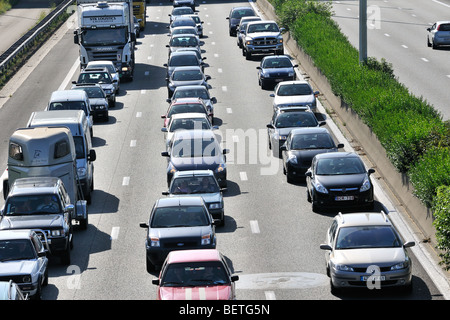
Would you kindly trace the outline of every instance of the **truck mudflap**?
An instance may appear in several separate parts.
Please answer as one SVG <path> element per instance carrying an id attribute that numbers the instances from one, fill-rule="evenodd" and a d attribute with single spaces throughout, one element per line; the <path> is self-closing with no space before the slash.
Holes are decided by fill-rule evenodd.
<path id="1" fill-rule="evenodd" d="M 75 211 L 75 220 L 79 221 L 80 227 L 81 225 L 82 229 L 86 229 L 88 224 L 88 212 L 87 201 L 85 200 L 79 200 L 76 202 Z"/>

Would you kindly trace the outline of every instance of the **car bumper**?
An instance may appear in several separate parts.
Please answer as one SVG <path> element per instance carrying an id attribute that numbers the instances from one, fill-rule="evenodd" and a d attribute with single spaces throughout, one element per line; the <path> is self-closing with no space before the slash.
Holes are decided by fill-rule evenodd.
<path id="1" fill-rule="evenodd" d="M 55 238 L 57 237 L 51 237 L 53 238 L 49 238 L 50 242 L 50 246 L 49 244 L 50 250 L 52 255 L 57 255 L 61 253 L 66 251 L 66 250 L 69 245 L 69 239 L 65 237 L 61 237 Z"/>
<path id="2" fill-rule="evenodd" d="M 285 81 L 291 81 L 296 80 L 296 77 L 294 72 L 294 76 L 290 76 L 274 77 L 270 77 L 260 78 L 261 82 L 261 84 L 267 85 L 274 86 L 280 82 Z"/>
<path id="3" fill-rule="evenodd" d="M 222 208 L 218 209 L 208 209 L 209 213 L 210 213 L 214 220 L 219 220 L 223 221 L 224 217 L 224 209 Z"/>
<path id="4" fill-rule="evenodd" d="M 94 120 L 104 119 L 108 119 L 109 115 L 109 113 L 108 109 L 95 109 L 94 108 L 93 113 Z"/>
<path id="5" fill-rule="evenodd" d="M 262 54 L 267 53 L 272 53 L 283 50 L 283 45 L 281 42 L 281 44 L 266 46 L 257 46 L 247 45 L 246 50 L 251 53 L 253 54 L 262 53 Z"/>
<path id="6" fill-rule="evenodd" d="M 375 275 L 363 272 L 347 272 L 332 270 L 331 273 L 331 281 L 334 287 L 339 288 L 358 288 L 379 289 L 385 287 L 391 287 L 406 286 L 410 285 L 412 280 L 411 267 L 398 271 L 380 272 Z"/>
<path id="7" fill-rule="evenodd" d="M 287 177 L 290 179 L 294 179 L 305 178 L 305 174 L 308 169 L 309 169 L 310 165 L 306 166 L 298 165 L 299 164 L 294 164 L 289 161 L 288 161 L 285 166 L 286 172 Z"/>
<path id="8" fill-rule="evenodd" d="M 162 265 L 165 260 L 167 256 L 171 251 L 177 250 L 181 250 L 204 249 L 215 249 L 216 247 L 216 242 L 214 241 L 215 242 L 208 245 L 194 246 L 172 247 L 173 248 L 154 247 L 148 247 L 146 243 L 146 252 L 147 260 L 151 262 L 153 265 L 158 266 Z"/>
<path id="9" fill-rule="evenodd" d="M 356 191 L 352 192 L 341 193 L 330 192 L 327 194 L 325 194 L 315 191 L 312 198 L 315 206 L 323 208 L 340 208 L 368 206 L 370 207 L 373 206 L 374 199 L 373 196 L 373 189 L 363 192 Z"/>
<path id="10" fill-rule="evenodd" d="M 24 295 L 28 295 L 28 297 L 32 297 L 36 295 L 38 290 L 37 291 L 38 286 L 37 283 L 32 283 L 34 284 L 28 283 L 24 284 L 19 283 L 18 285 Z"/>

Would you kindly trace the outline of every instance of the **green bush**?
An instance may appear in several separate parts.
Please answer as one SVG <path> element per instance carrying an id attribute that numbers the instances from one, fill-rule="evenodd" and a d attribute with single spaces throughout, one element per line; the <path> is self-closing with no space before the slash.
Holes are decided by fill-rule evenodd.
<path id="1" fill-rule="evenodd" d="M 436 200 L 434 206 L 434 213 L 435 219 L 433 223 L 435 227 L 436 231 L 436 236 L 438 244 L 437 247 L 440 251 L 439 255 L 442 259 L 440 263 L 442 265 L 444 265 L 446 270 L 450 270 L 450 186 L 442 186 L 438 188 L 437 193 Z"/>

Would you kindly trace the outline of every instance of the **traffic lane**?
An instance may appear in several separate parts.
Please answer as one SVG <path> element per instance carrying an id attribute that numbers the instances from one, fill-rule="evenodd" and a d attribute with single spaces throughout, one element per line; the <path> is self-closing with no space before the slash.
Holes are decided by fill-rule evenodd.
<path id="1" fill-rule="evenodd" d="M 427 29 L 440 16 L 442 12 L 450 9 L 440 4 L 434 2 L 426 3 L 422 2 L 408 3 L 401 1 L 390 1 L 380 6 L 376 1 L 368 1 L 368 55 L 379 59 L 384 58 L 393 65 L 395 73 L 399 80 L 407 86 L 413 94 L 419 97 L 423 96 L 426 100 L 442 113 L 444 120 L 448 118 L 450 110 L 446 107 L 445 89 L 449 79 L 450 69 L 445 63 L 448 53 L 446 49 L 440 50 L 432 50 L 425 45 Z M 359 37 L 358 6 L 353 2 L 332 3 L 335 14 L 334 18 L 354 46 L 359 49 Z"/>

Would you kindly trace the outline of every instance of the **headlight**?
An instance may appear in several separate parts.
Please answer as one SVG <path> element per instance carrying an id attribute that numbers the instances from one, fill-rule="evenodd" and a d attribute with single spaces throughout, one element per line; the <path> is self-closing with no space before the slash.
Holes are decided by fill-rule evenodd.
<path id="1" fill-rule="evenodd" d="M 360 189 L 360 192 L 363 192 L 369 190 L 371 186 L 368 176 L 366 176 Z"/>
<path id="2" fill-rule="evenodd" d="M 159 238 L 153 237 L 151 238 L 150 239 L 150 247 L 160 247 L 160 242 Z"/>
<path id="3" fill-rule="evenodd" d="M 177 172 L 177 170 L 173 165 L 172 163 L 169 163 L 169 165 L 168 169 L 169 173 L 173 174 L 173 173 Z"/>
<path id="4" fill-rule="evenodd" d="M 212 203 L 209 205 L 209 209 L 218 209 L 222 208 L 222 207 L 221 203 Z"/>
<path id="5" fill-rule="evenodd" d="M 62 229 L 58 229 L 54 230 L 51 230 L 51 236 L 56 237 L 64 236 L 65 234 L 64 230 Z"/>
<path id="6" fill-rule="evenodd" d="M 24 275 L 22 278 L 22 282 L 25 283 L 30 283 L 32 282 L 32 278 L 31 275 Z"/>
<path id="7" fill-rule="evenodd" d="M 283 43 L 283 38 L 279 38 L 278 41 L 278 43 Z"/>
<path id="8" fill-rule="evenodd" d="M 297 157 L 294 155 L 289 155 L 288 160 L 288 162 L 290 162 L 294 164 L 297 164 L 298 162 Z"/>
<path id="9" fill-rule="evenodd" d="M 355 270 L 351 267 L 346 265 L 337 264 L 334 266 L 336 270 L 341 271 L 353 272 Z"/>
<path id="10" fill-rule="evenodd" d="M 209 235 L 203 235 L 201 239 L 201 245 L 206 245 L 211 244 L 211 234 L 207 234 Z"/>
<path id="11" fill-rule="evenodd" d="M 314 186 L 315 190 L 321 193 L 328 194 L 328 191 L 324 186 L 317 182 L 313 183 L 313 188 Z"/>
<path id="12" fill-rule="evenodd" d="M 392 271 L 399 270 L 408 268 L 410 264 L 409 258 L 407 256 L 405 260 L 405 261 L 402 262 L 394 265 L 389 269 Z"/>
<path id="13" fill-rule="evenodd" d="M 246 40 L 246 44 L 248 45 L 252 45 L 252 40 Z"/>

